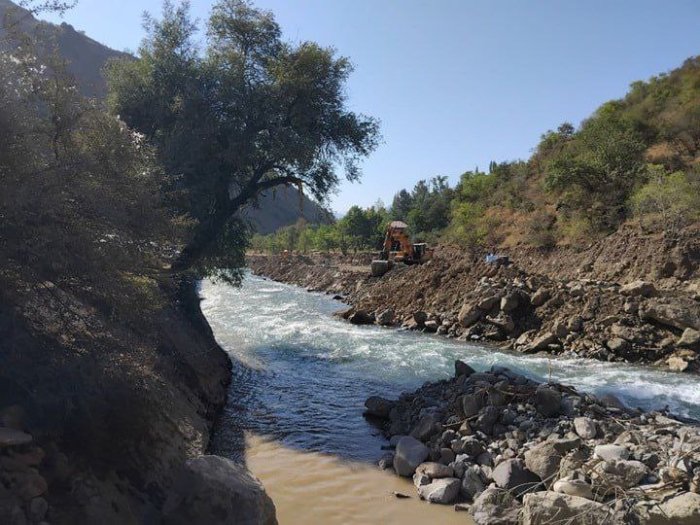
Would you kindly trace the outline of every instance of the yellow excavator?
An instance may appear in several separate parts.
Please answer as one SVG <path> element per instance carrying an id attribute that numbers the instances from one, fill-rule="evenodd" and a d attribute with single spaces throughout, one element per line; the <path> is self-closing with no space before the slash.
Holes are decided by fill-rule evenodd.
<path id="1" fill-rule="evenodd" d="M 416 264 L 420 264 L 432 258 L 433 252 L 426 243 L 412 243 L 407 231 L 408 225 L 401 221 L 393 221 L 388 225 L 382 250 L 379 259 L 372 261 L 372 275 L 376 276 L 380 276 L 387 272 L 395 263 Z"/>

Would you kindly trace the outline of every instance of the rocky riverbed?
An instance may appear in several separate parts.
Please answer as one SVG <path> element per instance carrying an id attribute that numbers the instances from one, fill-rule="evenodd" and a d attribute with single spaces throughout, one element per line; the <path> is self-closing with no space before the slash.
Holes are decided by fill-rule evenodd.
<path id="1" fill-rule="evenodd" d="M 610 523 L 688 525 L 700 523 L 700 427 L 691 422 L 683 421 L 666 412 L 644 412 L 628 408 L 612 395 L 599 398 L 560 384 L 538 383 L 503 367 L 494 366 L 488 372 L 477 372 L 467 364 L 458 360 L 453 379 L 428 383 L 414 392 L 404 393 L 396 401 L 373 396 L 366 401 L 366 416 L 382 429 L 391 445 L 378 464 L 400 476 L 412 477 L 419 498 L 438 504 L 455 504 L 456 510 L 467 510 L 478 524 Z"/>

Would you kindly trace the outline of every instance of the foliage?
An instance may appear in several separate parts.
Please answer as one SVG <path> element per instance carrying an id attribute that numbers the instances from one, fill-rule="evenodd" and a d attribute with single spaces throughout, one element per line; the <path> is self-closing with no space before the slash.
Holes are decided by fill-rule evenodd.
<path id="1" fill-rule="evenodd" d="M 301 219 L 294 225 L 283 228 L 273 234 L 263 235 L 254 235 L 251 242 L 251 249 L 261 252 L 279 253 L 285 250 L 306 253 L 313 251 L 322 251 L 327 252 L 340 250 L 344 253 L 350 250 L 379 250 L 384 239 L 386 227 L 389 221 L 389 212 L 380 205 L 364 209 L 354 205 L 343 218 L 334 224 L 328 225 L 310 225 Z"/>
<path id="2" fill-rule="evenodd" d="M 412 191 L 402 190 L 395 195 L 390 213 L 392 219 L 406 222 L 415 238 L 419 240 L 443 229 L 449 224 L 450 212 L 450 203 L 453 191 L 447 181 L 447 177 L 438 176 L 428 180 L 420 180 L 414 187 Z"/>
<path id="3" fill-rule="evenodd" d="M 359 161 L 374 149 L 379 139 L 376 120 L 347 110 L 344 86 L 352 70 L 349 60 L 312 42 L 293 44 L 282 41 L 281 31 L 272 14 L 241 0 L 220 0 L 214 5 L 208 24 L 208 45 L 200 53 L 194 42 L 195 28 L 186 2 L 177 7 L 166 1 L 161 20 L 148 19 L 148 35 L 139 52 L 139 59 L 115 62 L 108 68 L 110 108 L 132 127 L 145 134 L 157 147 L 172 189 L 179 189 L 178 210 L 191 214 L 197 225 L 175 268 L 182 271 L 194 267 L 204 274 L 242 267 L 242 248 L 247 244 L 246 231 L 236 219 L 238 212 L 267 189 L 290 184 L 306 189 L 321 202 L 339 183 L 339 166 L 348 180 L 359 179 Z"/>
<path id="4" fill-rule="evenodd" d="M 32 54 L 0 55 L 0 123 L 4 131 L 0 146 L 0 217 L 0 269 L 5 276 L 12 275 L 25 282 L 52 282 L 91 298 L 110 315 L 137 316 L 141 307 L 145 309 L 158 306 L 148 302 L 130 301 L 129 297 L 140 292 L 160 269 L 161 257 L 156 246 L 177 237 L 178 232 L 159 198 L 161 172 L 152 151 L 140 136 L 127 129 L 123 123 L 81 98 L 62 64 L 54 58 L 47 67 L 38 64 Z"/>
<path id="5" fill-rule="evenodd" d="M 687 174 L 683 172 L 667 172 L 663 166 L 653 165 L 649 167 L 649 182 L 637 190 L 631 200 L 635 216 L 649 227 L 659 226 L 667 234 L 672 235 L 676 234 L 678 230 L 692 221 L 700 219 L 700 177 L 696 174 Z"/>

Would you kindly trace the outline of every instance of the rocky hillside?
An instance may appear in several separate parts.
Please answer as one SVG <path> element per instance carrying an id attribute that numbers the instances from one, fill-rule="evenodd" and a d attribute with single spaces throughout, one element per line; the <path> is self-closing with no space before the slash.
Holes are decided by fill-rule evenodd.
<path id="1" fill-rule="evenodd" d="M 254 272 L 282 281 L 343 295 L 352 307 L 344 314 L 351 322 L 401 326 L 470 341 L 493 341 L 501 347 L 529 353 L 545 352 L 560 355 L 589 357 L 610 361 L 650 363 L 680 371 L 700 371 L 700 262 L 697 230 L 690 230 L 672 245 L 666 245 L 662 239 L 641 235 L 631 227 L 577 252 L 566 248 L 552 251 L 511 250 L 507 264 L 486 264 L 483 254 L 448 246 L 439 247 L 432 261 L 420 266 L 398 266 L 382 277 L 371 277 L 368 257 L 290 256 L 286 257 L 250 256 L 249 261 Z"/>
<path id="2" fill-rule="evenodd" d="M 69 72 L 75 77 L 77 84 L 83 95 L 93 98 L 103 99 L 108 91 L 102 71 L 105 65 L 110 59 L 128 57 L 128 55 L 105 46 L 89 37 L 69 24 L 63 22 L 60 26 L 36 20 L 30 12 L 20 8 L 9 0 L 0 0 L 0 50 L 13 51 L 18 46 L 18 39 L 12 35 L 31 35 L 38 40 L 40 53 L 51 53 L 56 49 L 62 58 L 66 60 Z M 326 210 L 304 195 L 301 204 L 297 188 L 285 188 L 261 197 L 259 207 L 249 209 L 246 214 L 256 231 L 265 234 L 295 223 L 302 217 L 309 223 L 330 223 L 332 218 Z"/>

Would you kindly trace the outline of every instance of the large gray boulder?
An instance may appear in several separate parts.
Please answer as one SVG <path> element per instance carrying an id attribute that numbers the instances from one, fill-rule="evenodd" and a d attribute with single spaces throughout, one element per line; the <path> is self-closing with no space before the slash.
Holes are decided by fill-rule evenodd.
<path id="1" fill-rule="evenodd" d="M 586 417 L 576 417 L 573 422 L 575 431 L 577 435 L 586 440 L 595 438 L 597 434 L 597 427 L 595 421 L 590 418 Z"/>
<path id="2" fill-rule="evenodd" d="M 555 417 L 561 414 L 562 410 L 561 402 L 562 398 L 561 393 L 553 388 L 542 385 L 536 389 L 534 403 L 536 408 L 539 413 L 546 417 Z"/>
<path id="3" fill-rule="evenodd" d="M 248 473 L 245 468 L 223 457 L 208 455 L 187 461 L 164 506 L 162 524 L 167 525 L 208 525 L 212 524 L 249 525 L 277 525 L 275 506 L 259 481 Z"/>
<path id="4" fill-rule="evenodd" d="M 550 491 L 527 494 L 523 498 L 523 508 L 520 518 L 521 525 L 541 525 L 551 523 L 560 523 L 570 525 L 586 525 L 608 523 L 616 523 L 610 506 L 594 502 L 588 499 Z"/>
<path id="5" fill-rule="evenodd" d="M 397 443 L 394 459 L 394 469 L 399 476 L 410 477 L 415 473 L 417 467 L 427 459 L 429 455 L 429 449 L 423 443 L 411 436 L 404 436 Z"/>
<path id="6" fill-rule="evenodd" d="M 535 490 L 541 485 L 541 481 L 539 477 L 527 469 L 522 461 L 518 459 L 510 459 L 502 462 L 493 470 L 492 477 L 498 487 L 509 491 L 517 497 L 527 492 Z"/>
<path id="7" fill-rule="evenodd" d="M 561 439 L 546 441 L 534 446 L 524 454 L 525 462 L 526 467 L 542 479 L 547 485 L 551 485 L 555 476 L 559 471 L 560 464 L 562 459 L 566 453 L 579 447 L 581 441 L 578 439 Z"/>
<path id="8" fill-rule="evenodd" d="M 418 491 L 421 498 L 431 503 L 448 504 L 454 503 L 459 494 L 461 482 L 456 478 L 442 478 L 435 480 L 428 484 L 419 486 Z"/>

